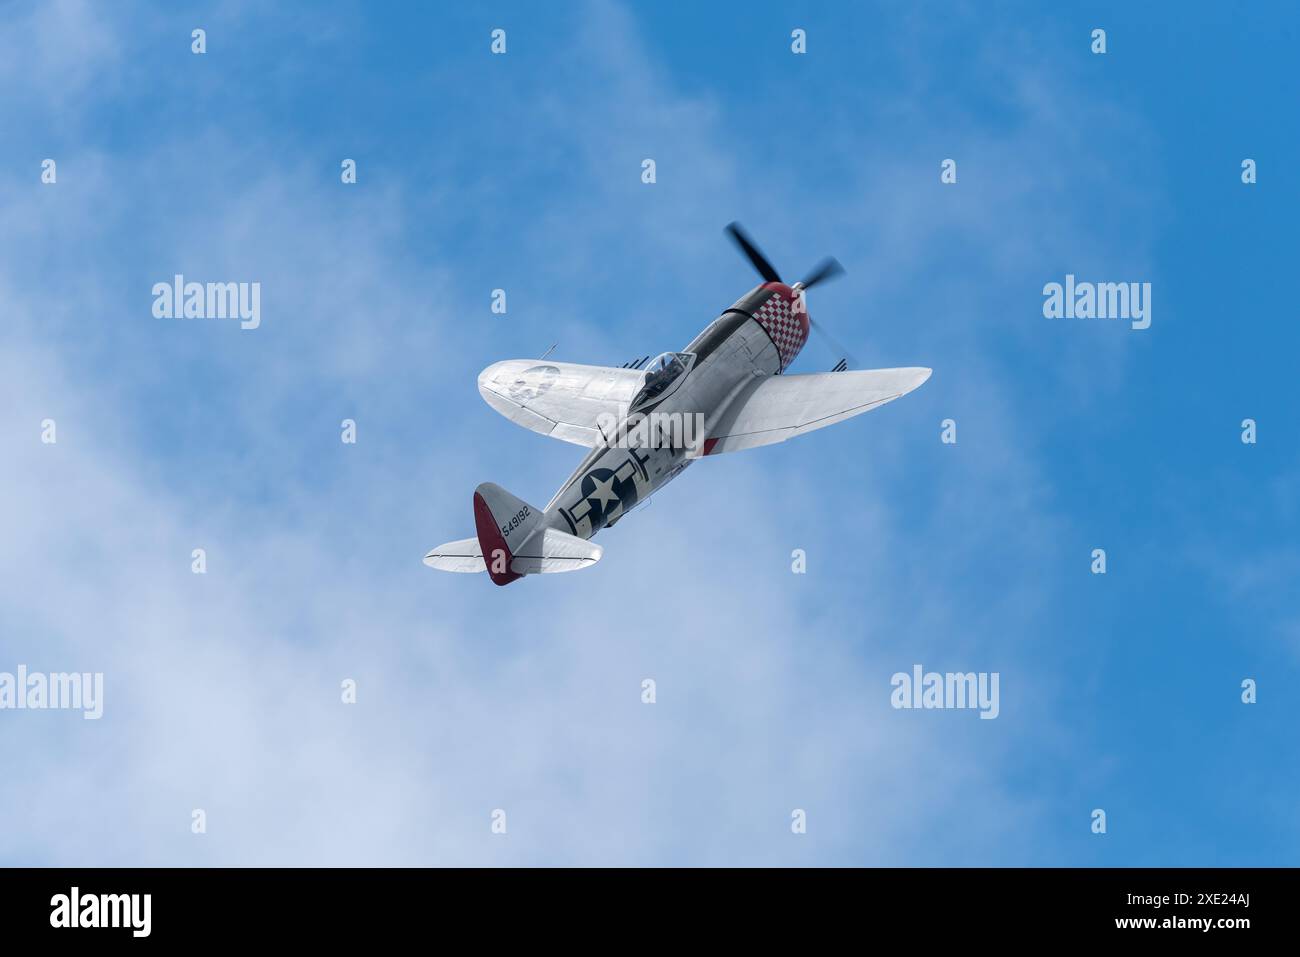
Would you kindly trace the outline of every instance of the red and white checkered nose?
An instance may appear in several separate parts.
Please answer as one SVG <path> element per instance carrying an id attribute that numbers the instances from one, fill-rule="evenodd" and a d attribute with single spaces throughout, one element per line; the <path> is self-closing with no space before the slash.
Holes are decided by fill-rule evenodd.
<path id="1" fill-rule="evenodd" d="M 781 283 L 769 282 L 760 287 L 772 293 L 753 314 L 753 318 L 765 329 L 777 348 L 782 372 L 788 367 L 806 343 L 809 336 L 810 324 L 802 288 L 796 289 Z"/>

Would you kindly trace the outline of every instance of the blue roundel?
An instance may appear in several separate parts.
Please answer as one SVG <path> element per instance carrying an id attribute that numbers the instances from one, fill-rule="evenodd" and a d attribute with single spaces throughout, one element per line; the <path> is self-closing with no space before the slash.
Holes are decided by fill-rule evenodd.
<path id="1" fill-rule="evenodd" d="M 598 528 L 614 517 L 613 513 L 621 506 L 624 512 L 630 510 L 637 502 L 637 491 L 632 475 L 622 480 L 618 479 L 613 470 L 601 467 L 592 469 L 582 479 L 581 490 L 590 507 L 590 514 L 593 528 Z"/>

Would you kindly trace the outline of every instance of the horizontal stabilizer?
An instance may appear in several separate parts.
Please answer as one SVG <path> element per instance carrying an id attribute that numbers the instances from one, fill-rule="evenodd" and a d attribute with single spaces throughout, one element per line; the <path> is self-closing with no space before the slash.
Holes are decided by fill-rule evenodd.
<path id="1" fill-rule="evenodd" d="M 513 556 L 508 569 L 515 575 L 562 573 L 581 569 L 594 564 L 601 558 L 604 550 L 600 546 L 553 528 L 540 529 L 520 546 L 520 553 Z M 430 551 L 423 559 L 425 565 L 438 570 L 462 573 L 482 572 L 488 570 L 477 537 L 444 544 Z"/>
<path id="2" fill-rule="evenodd" d="M 462 573 L 486 572 L 486 567 L 477 538 L 469 538 L 440 545 L 424 556 L 423 563 L 428 566 L 439 570 Z"/>
<path id="3" fill-rule="evenodd" d="M 511 563 L 511 570 L 518 574 L 539 574 L 560 573 L 577 570 L 595 564 L 603 554 L 602 547 L 565 532 L 552 528 L 546 528 L 525 542 L 520 553 L 515 555 Z"/>

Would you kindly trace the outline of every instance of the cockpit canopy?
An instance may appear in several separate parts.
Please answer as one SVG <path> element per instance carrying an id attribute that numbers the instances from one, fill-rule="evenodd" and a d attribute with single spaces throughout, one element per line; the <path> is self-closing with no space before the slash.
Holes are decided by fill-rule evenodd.
<path id="1" fill-rule="evenodd" d="M 646 373 L 643 386 L 630 403 L 629 411 L 636 411 L 649 403 L 665 396 L 673 390 L 694 362 L 695 354 L 666 352 L 657 357 L 646 366 Z"/>

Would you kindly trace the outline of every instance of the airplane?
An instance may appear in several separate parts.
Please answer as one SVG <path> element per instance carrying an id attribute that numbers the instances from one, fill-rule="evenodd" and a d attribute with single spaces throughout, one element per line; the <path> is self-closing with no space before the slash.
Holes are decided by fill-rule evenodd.
<path id="1" fill-rule="evenodd" d="M 808 315 L 804 295 L 809 288 L 844 273 L 836 259 L 826 258 L 803 280 L 787 286 L 740 225 L 732 222 L 725 230 L 763 279 L 681 350 L 611 368 L 523 358 L 490 364 L 478 377 L 479 392 L 491 407 L 524 428 L 590 449 L 580 464 L 543 510 L 535 508 L 490 481 L 479 485 L 472 496 L 476 536 L 438 546 L 424 557 L 423 563 L 438 570 L 469 573 L 487 571 L 493 583 L 501 587 L 528 575 L 575 571 L 597 563 L 604 549 L 590 541 L 601 529 L 611 527 L 699 458 L 776 443 L 860 415 L 915 390 L 930 377 L 932 369 L 918 367 L 849 371 L 843 358 L 830 373 L 785 374 L 814 329 L 829 337 Z"/>

